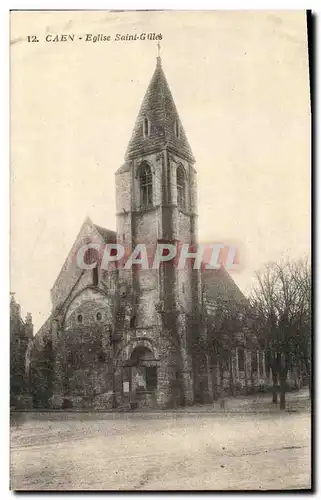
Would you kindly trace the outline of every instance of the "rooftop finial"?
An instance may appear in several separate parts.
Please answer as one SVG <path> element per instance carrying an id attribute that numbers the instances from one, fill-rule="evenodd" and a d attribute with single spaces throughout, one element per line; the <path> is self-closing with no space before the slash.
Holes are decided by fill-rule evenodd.
<path id="1" fill-rule="evenodd" d="M 161 47 L 160 42 L 157 42 L 157 54 L 158 52 L 157 61 L 157 66 L 161 66 L 161 60 L 160 53 Z"/>

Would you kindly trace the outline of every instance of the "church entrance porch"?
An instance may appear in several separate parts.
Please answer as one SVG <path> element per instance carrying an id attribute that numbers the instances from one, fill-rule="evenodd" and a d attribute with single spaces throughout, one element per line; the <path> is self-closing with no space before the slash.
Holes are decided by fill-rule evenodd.
<path id="1" fill-rule="evenodd" d="M 137 346 L 132 352 L 129 360 L 124 363 L 123 380 L 123 399 L 125 404 L 129 404 L 132 409 L 139 408 L 152 408 L 157 407 L 157 399 L 156 397 L 158 384 L 157 377 L 157 368 L 158 362 L 155 358 L 151 350 L 144 346 Z"/>

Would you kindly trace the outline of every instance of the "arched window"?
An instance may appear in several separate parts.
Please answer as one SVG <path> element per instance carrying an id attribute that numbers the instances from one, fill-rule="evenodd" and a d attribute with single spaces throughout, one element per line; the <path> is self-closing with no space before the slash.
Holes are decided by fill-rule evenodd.
<path id="1" fill-rule="evenodd" d="M 83 317 L 80 313 L 77 317 L 78 322 L 81 323 L 83 322 Z"/>
<path id="2" fill-rule="evenodd" d="M 97 321 L 101 321 L 102 319 L 102 314 L 99 312 L 97 312 L 96 317 Z"/>
<path id="3" fill-rule="evenodd" d="M 93 284 L 94 286 L 98 286 L 99 280 L 98 272 L 98 268 L 97 266 L 92 270 L 93 272 Z"/>
<path id="4" fill-rule="evenodd" d="M 150 123 L 147 117 L 145 117 L 143 121 L 143 135 L 144 137 L 148 137 L 150 134 Z"/>
<path id="5" fill-rule="evenodd" d="M 145 208 L 152 205 L 152 174 L 150 166 L 146 163 L 143 163 L 140 168 L 139 174 L 140 194 L 140 201 L 141 207 Z"/>
<path id="6" fill-rule="evenodd" d="M 185 171 L 184 169 L 180 164 L 177 169 L 177 201 L 178 207 L 184 210 L 186 209 L 186 180 Z"/>

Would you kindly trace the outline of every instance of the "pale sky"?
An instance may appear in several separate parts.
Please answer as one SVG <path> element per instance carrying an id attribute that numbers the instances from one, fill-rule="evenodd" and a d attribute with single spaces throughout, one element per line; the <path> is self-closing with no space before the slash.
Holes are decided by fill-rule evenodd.
<path id="1" fill-rule="evenodd" d="M 112 12 L 11 12 L 11 288 L 22 308 L 23 315 L 30 310 L 37 331 L 51 311 L 50 290 L 87 214 L 93 222 L 110 229 L 116 229 L 114 173 L 124 160 L 124 155 L 140 105 L 155 67 L 157 51 L 156 41 L 90 42 L 47 43 L 43 40 L 48 33 L 63 33 L 81 36 L 85 33 L 109 35 L 143 33 L 162 33 L 161 53 L 164 70 L 196 161 L 199 204 L 199 241 L 235 241 L 243 250 L 245 270 L 232 276 L 244 292 L 251 284 L 254 272 L 266 262 L 284 257 L 298 258 L 310 252 L 310 104 L 305 11 Z M 26 35 L 35 35 L 41 40 L 37 43 L 27 43 Z"/>

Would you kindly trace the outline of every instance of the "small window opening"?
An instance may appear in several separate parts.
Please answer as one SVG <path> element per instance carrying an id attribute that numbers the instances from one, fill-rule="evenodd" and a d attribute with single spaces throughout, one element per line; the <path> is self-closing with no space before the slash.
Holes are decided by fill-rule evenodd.
<path id="1" fill-rule="evenodd" d="M 144 137 L 148 137 L 150 134 L 150 124 L 148 118 L 145 117 L 143 123 L 143 135 Z"/>
<path id="2" fill-rule="evenodd" d="M 80 313 L 77 317 L 78 322 L 81 323 L 83 322 L 83 317 Z"/>
<path id="3" fill-rule="evenodd" d="M 94 269 L 93 267 L 93 285 L 96 286 L 98 285 L 99 278 L 98 277 L 98 268 L 97 265 Z"/>
<path id="4" fill-rule="evenodd" d="M 102 319 L 102 314 L 99 312 L 97 312 L 96 317 L 97 321 L 101 321 Z"/>

